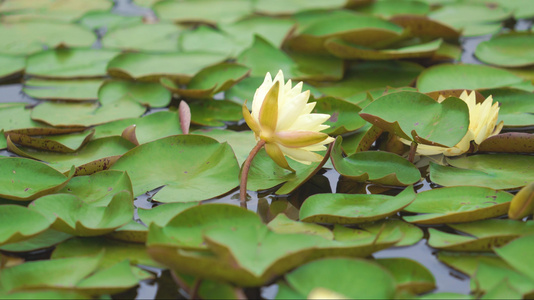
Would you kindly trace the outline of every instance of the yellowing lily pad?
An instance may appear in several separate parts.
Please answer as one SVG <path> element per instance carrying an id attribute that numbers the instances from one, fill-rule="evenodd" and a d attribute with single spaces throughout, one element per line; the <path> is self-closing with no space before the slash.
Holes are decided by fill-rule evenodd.
<path id="1" fill-rule="evenodd" d="M 324 45 L 328 51 L 337 57 L 345 59 L 383 60 L 413 58 L 422 58 L 434 56 L 439 49 L 442 43 L 441 38 L 430 42 L 390 49 L 381 49 L 377 50 L 353 44 L 337 38 L 332 38 L 325 41 Z"/>
<path id="2" fill-rule="evenodd" d="M 99 49 L 88 49 L 80 48 L 76 49 L 64 48 L 50 49 L 31 55 L 27 58 L 25 73 L 33 76 L 51 78 L 69 78 L 92 77 L 101 77 L 107 74 L 106 69 L 108 62 L 119 53 L 119 51 Z"/>
<path id="3" fill-rule="evenodd" d="M 526 166 L 534 165 L 534 157 L 526 155 L 510 154 L 481 154 L 472 156 L 446 160 L 452 166 L 442 166 L 434 163 L 430 163 L 430 179 L 434 182 L 443 186 L 470 185 L 485 187 L 496 189 L 511 189 L 523 187 L 534 180 L 534 173 L 529 170 Z"/>
<path id="4" fill-rule="evenodd" d="M 52 224 L 53 229 L 74 235 L 83 236 L 93 236 L 106 234 L 127 223 L 132 219 L 134 208 L 132 195 L 127 191 L 122 191 L 115 194 L 107 206 L 95 206 L 85 202 L 76 196 L 71 194 L 55 194 L 42 197 L 34 201 L 30 204 L 29 208 L 44 215 Z"/>
<path id="5" fill-rule="evenodd" d="M 0 196 L 7 199 L 22 201 L 29 201 L 45 195 L 53 193 L 64 187 L 74 175 L 72 167 L 68 177 L 46 164 L 29 159 L 14 157 L 4 157 L 0 159 L 2 167 Z"/>
<path id="6" fill-rule="evenodd" d="M 75 152 L 88 142 L 92 138 L 94 131 L 90 130 L 59 135 L 48 135 L 40 136 L 30 135 L 33 133 L 39 133 L 44 130 L 32 129 L 22 131 L 12 131 L 4 134 L 9 137 L 12 142 L 20 145 L 49 151 L 67 153 Z M 22 134 L 17 132 L 26 132 L 30 134 Z"/>
<path id="7" fill-rule="evenodd" d="M 414 202 L 408 206 L 403 210 L 421 214 L 414 216 L 405 216 L 403 219 L 411 223 L 422 224 L 432 224 L 455 223 L 468 222 L 496 217 L 506 214 L 510 205 L 513 195 L 509 193 L 488 188 L 480 187 L 463 186 L 461 187 L 454 187 L 434 189 L 418 193 Z"/>
<path id="8" fill-rule="evenodd" d="M 144 193 L 165 185 L 153 198 L 160 202 L 189 202 L 205 200 L 226 193 L 238 185 L 239 167 L 230 146 L 226 144 L 220 144 L 215 140 L 204 136 L 192 135 L 177 135 L 146 143 L 135 148 L 125 154 L 113 165 L 111 169 L 127 171 L 131 179 L 135 197 Z M 209 185 L 209 189 L 204 188 Z"/>
<path id="9" fill-rule="evenodd" d="M 397 196 L 357 194 L 320 194 L 314 195 L 306 199 L 301 207 L 299 215 L 300 219 L 305 222 L 331 223 L 338 224 L 355 224 L 379 220 L 395 214 L 411 203 L 415 198 L 415 194 L 412 187 L 408 187 Z"/>
<path id="10" fill-rule="evenodd" d="M 430 246 L 436 248 L 453 251 L 492 251 L 492 247 L 504 245 L 513 240 L 521 236 L 534 233 L 534 223 L 502 219 L 492 219 L 460 224 L 449 224 L 449 226 L 456 230 L 467 233 L 472 236 L 452 234 L 433 229 L 429 229 L 430 236 L 429 241 Z"/>
<path id="11" fill-rule="evenodd" d="M 332 161 L 335 168 L 339 173 L 358 181 L 369 181 L 387 185 L 406 186 L 414 183 L 420 180 L 421 175 L 418 169 L 411 163 L 407 160 L 393 153 L 378 151 L 370 151 L 358 152 L 344 158 L 341 146 L 343 139 L 338 136 L 332 150 Z"/>

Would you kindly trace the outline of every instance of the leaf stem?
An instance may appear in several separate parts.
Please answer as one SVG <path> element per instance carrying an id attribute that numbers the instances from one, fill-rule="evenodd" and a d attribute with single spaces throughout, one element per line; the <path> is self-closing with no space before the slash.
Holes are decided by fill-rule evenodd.
<path id="1" fill-rule="evenodd" d="M 246 208 L 247 206 L 246 201 L 246 197 L 248 174 L 250 169 L 251 163 L 253 159 L 259 151 L 265 144 L 265 141 L 261 140 L 259 140 L 255 147 L 252 149 L 249 155 L 245 161 L 243 165 L 241 173 L 240 186 L 240 206 Z"/>

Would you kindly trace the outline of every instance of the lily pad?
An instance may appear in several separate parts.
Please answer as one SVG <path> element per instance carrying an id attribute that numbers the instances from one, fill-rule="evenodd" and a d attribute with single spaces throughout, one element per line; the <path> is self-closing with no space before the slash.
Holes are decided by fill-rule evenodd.
<path id="1" fill-rule="evenodd" d="M 378 151 L 367 151 L 355 153 L 347 157 L 343 157 L 343 151 L 341 147 L 343 139 L 338 136 L 332 150 L 332 161 L 335 168 L 339 173 L 358 181 L 369 181 L 386 185 L 405 186 L 412 184 L 420 180 L 421 175 L 418 169 L 411 163 L 407 160 L 393 153 Z"/>
<path id="2" fill-rule="evenodd" d="M 122 191 L 115 194 L 107 206 L 99 207 L 85 202 L 74 195 L 70 194 L 55 194 L 42 197 L 32 202 L 29 207 L 34 211 L 38 212 L 44 215 L 52 224 L 53 229 L 74 235 L 81 236 L 93 236 L 106 234 L 127 223 L 132 219 L 134 209 L 132 195 L 127 191 Z"/>
<path id="3" fill-rule="evenodd" d="M 389 18 L 396 15 L 426 15 L 430 10 L 430 5 L 426 3 L 418 1 L 404 1 L 400 2 L 395 0 L 385 0 L 381 1 L 375 2 L 357 9 L 358 12 L 366 13 L 368 14 L 380 16 L 385 18 Z"/>
<path id="4" fill-rule="evenodd" d="M 167 203 L 163 205 L 159 205 L 150 209 L 138 208 L 138 214 L 141 221 L 145 224 L 150 225 L 151 223 L 155 223 L 161 227 L 165 226 L 168 222 L 179 214 L 183 211 L 194 206 L 200 205 L 198 202 L 187 202 L 183 203 Z"/>
<path id="5" fill-rule="evenodd" d="M 456 42 L 460 36 L 460 31 L 444 23 L 429 18 L 426 16 L 410 14 L 406 15 L 397 15 L 389 19 L 389 21 L 405 28 L 410 36 L 420 37 L 424 40 L 430 40 L 440 38 L 444 39 L 445 41 Z M 391 3 L 394 1 L 388 1 L 385 3 Z M 405 3 L 406 1 L 401 2 Z"/>
<path id="6" fill-rule="evenodd" d="M 27 239 L 18 242 L 6 244 L 0 247 L 0 250 L 10 252 L 26 252 L 38 250 L 48 248 L 56 245 L 72 237 L 72 235 L 49 228 L 42 232 Z M 20 227 L 20 224 L 38 223 L 33 216 L 31 221 L 21 223 L 21 218 L 17 216 L 16 221 L 13 221 L 13 224 L 17 224 L 17 227 Z M 29 213 L 35 217 L 36 214 L 33 211 L 29 210 L 32 213 Z M 42 216 L 37 216 L 38 221 Z M 52 225 L 47 220 L 46 222 Z"/>
<path id="7" fill-rule="evenodd" d="M 101 77 L 107 75 L 106 68 L 109 61 L 119 53 L 118 51 L 99 49 L 88 49 L 80 48 L 76 49 L 66 48 L 48 49 L 47 50 L 31 55 L 27 58 L 25 73 L 33 76 L 49 78 L 69 78 L 92 77 Z"/>
<path id="8" fill-rule="evenodd" d="M 504 259 L 508 264 L 517 270 L 526 275 L 534 282 L 534 274 L 533 270 L 534 260 L 529 255 L 525 255 L 525 250 L 534 248 L 534 235 L 527 235 L 514 240 L 507 244 L 501 247 L 493 248 L 497 255 Z"/>
<path id="9" fill-rule="evenodd" d="M 54 48 L 60 45 L 71 47 L 90 47 L 96 40 L 96 35 L 92 32 L 79 25 L 75 24 L 57 22 L 33 21 L 28 21 L 13 23 L 3 23 L 0 29 L 0 53 L 16 55 L 26 55 L 38 52 L 44 49 L 44 47 L 50 48 Z"/>
<path id="10" fill-rule="evenodd" d="M 109 11 L 93 11 L 85 14 L 78 21 L 79 24 L 92 30 L 96 30 L 104 27 L 108 30 L 112 30 L 118 27 L 126 26 L 130 26 L 142 23 L 142 16 L 128 16 L 120 15 L 113 13 Z"/>
<path id="11" fill-rule="evenodd" d="M 301 207 L 299 215 L 300 219 L 304 222 L 333 223 L 336 224 L 355 224 L 379 220 L 395 214 L 411 203 L 415 198 L 415 193 L 412 187 L 408 187 L 396 196 L 357 194 L 320 194 L 314 195 L 306 199 Z"/>
<path id="12" fill-rule="evenodd" d="M 393 276 L 378 264 L 372 261 L 350 258 L 327 258 L 308 263 L 285 275 L 287 283 L 281 286 L 276 299 L 288 299 L 281 293 L 287 293 L 286 289 L 292 290 L 295 296 L 302 299 L 308 299 L 315 290 L 321 288 L 342 296 L 348 299 L 380 299 L 393 298 L 395 294 L 395 280 Z M 344 276 L 338 276 L 341 269 Z M 362 272 L 367 276 L 361 276 Z"/>
<path id="13" fill-rule="evenodd" d="M 37 2 L 29 0 L 9 0 L 2 3 L 0 11 L 7 14 L 4 21 L 15 22 L 13 21 L 32 20 L 47 20 L 51 21 L 72 22 L 86 13 L 92 11 L 101 11 L 108 10 L 112 7 L 112 3 L 108 0 L 97 0 L 87 3 L 82 0 L 67 1 L 49 0 L 39 1 Z"/>
<path id="14" fill-rule="evenodd" d="M 452 166 L 443 166 L 430 162 L 430 177 L 431 181 L 444 186 L 454 186 L 466 184 L 497 189 L 511 189 L 523 187 L 534 180 L 534 175 L 526 166 L 534 164 L 534 157 L 525 155 L 511 154 L 481 154 L 472 156 L 446 160 Z"/>
<path id="15" fill-rule="evenodd" d="M 251 47 L 242 52 L 237 58 L 237 62 L 251 68 L 251 76 L 263 77 L 268 72 L 275 74 L 280 70 L 284 71 L 284 76 L 296 80 L 311 80 L 320 81 L 327 80 L 329 81 L 342 79 L 343 73 L 343 65 L 342 60 L 330 56 L 306 54 L 290 53 L 288 54 L 274 46 L 260 36 L 256 36 Z"/>
<path id="16" fill-rule="evenodd" d="M 374 261 L 384 267 L 392 274 L 395 280 L 397 292 L 402 291 L 406 291 L 415 294 L 419 294 L 428 292 L 432 290 L 436 287 L 435 279 L 431 272 L 418 262 L 407 258 L 388 258 L 384 259 L 378 259 Z"/>
<path id="17" fill-rule="evenodd" d="M 249 131 L 236 131 L 213 128 L 209 129 L 201 129 L 190 132 L 193 134 L 204 135 L 213 138 L 221 143 L 226 142 L 231 146 L 236 156 L 239 165 L 242 165 L 248 156 L 252 148 L 256 145 L 256 141 L 253 133 Z"/>
<path id="18" fill-rule="evenodd" d="M 68 177 L 62 174 L 62 173 L 47 165 L 30 159 L 14 157 L 5 157 L 0 159 L 2 164 L 1 185 L 2 186 L 0 196 L 8 199 L 22 201 L 27 201 L 35 199 L 45 195 L 53 193 L 63 188 L 70 180 L 74 175 L 74 169 L 72 166 Z"/>
<path id="19" fill-rule="evenodd" d="M 480 93 L 486 97 L 492 95 L 494 100 L 500 102 L 498 122 L 503 121 L 505 127 L 519 127 L 534 126 L 534 104 L 531 97 L 533 93 L 516 89 L 502 88 L 504 89 L 494 89 L 482 91 Z"/>
<path id="20" fill-rule="evenodd" d="M 475 50 L 475 54 L 477 58 L 486 63 L 503 67 L 520 67 L 529 66 L 534 64 L 534 55 L 532 54 L 534 49 L 534 35 L 527 33 L 511 33 L 494 36 L 488 41 L 484 41 L 479 44 Z"/>
<path id="21" fill-rule="evenodd" d="M 111 169 L 127 171 L 131 179 L 135 196 L 139 195 L 159 187 L 164 186 L 153 199 L 161 202 L 189 202 L 205 200 L 225 193 L 236 187 L 238 182 L 239 167 L 230 146 L 226 144 L 220 144 L 215 140 L 204 136 L 192 135 L 178 135 L 164 138 L 138 146 L 125 154 L 113 165 Z M 206 189 L 207 184 L 210 188 Z"/>
<path id="22" fill-rule="evenodd" d="M 25 207 L 17 205 L 8 205 L 0 205 L 0 215 L 4 223 L 0 230 L 0 245 L 15 243 L 21 241 L 26 240 L 43 232 L 49 228 L 51 224 L 51 222 L 41 214 L 28 209 Z"/>
<path id="23" fill-rule="evenodd" d="M 11 102 L 13 103 L 4 103 L 0 104 L 0 128 L 7 131 L 18 129 L 36 128 L 41 127 L 47 127 L 43 124 L 32 120 L 30 115 L 32 110 L 26 108 L 26 103 Z"/>
<path id="24" fill-rule="evenodd" d="M 111 164 L 117 160 L 119 156 L 123 154 L 135 145 L 119 137 L 110 137 L 91 141 L 84 147 L 76 152 L 71 154 L 50 152 L 33 152 L 23 147 L 17 147 L 8 140 L 8 149 L 18 155 L 48 162 L 50 166 L 64 173 L 68 172 L 73 165 L 77 166 L 76 171 L 76 175 L 86 175 L 109 168 Z"/>
<path id="25" fill-rule="evenodd" d="M 111 60 L 108 66 L 108 73 L 113 76 L 144 81 L 158 81 L 162 77 L 168 77 L 180 83 L 184 84 L 190 81 L 192 77 L 202 69 L 208 66 L 224 61 L 227 57 L 221 54 L 194 52 L 181 53 L 174 53 L 153 54 L 145 53 L 123 53 Z"/>
<path id="26" fill-rule="evenodd" d="M 290 15 L 298 12 L 303 11 L 318 9 L 329 9 L 342 8 L 347 2 L 343 0 L 335 0 L 326 2 L 318 0 L 314 0 L 299 2 L 288 2 L 281 0 L 258 0 L 254 7 L 255 11 L 263 14 L 274 15 Z"/>
<path id="27" fill-rule="evenodd" d="M 427 95 L 416 92 L 402 91 L 385 95 L 377 99 L 365 107 L 360 113 L 361 117 L 371 123 L 402 138 L 426 144 L 431 144 L 435 143 L 449 147 L 456 145 L 466 135 L 469 125 L 469 113 L 468 108 L 465 102 L 459 98 L 451 97 L 439 103 Z"/>
<path id="28" fill-rule="evenodd" d="M 18 73 L 22 73 L 24 71 L 25 67 L 25 61 L 23 57 L 10 55 L 1 54 L 0 57 L 0 63 L 3 67 L 0 73 L 0 79 L 4 78 L 9 77 Z"/>
<path id="29" fill-rule="evenodd" d="M 235 21 L 247 15 L 252 13 L 252 3 L 245 0 L 229 0 L 222 2 L 215 0 L 200 0 L 202 1 L 191 0 L 178 2 L 171 0 L 164 0 L 154 4 L 152 8 L 158 17 L 162 20 L 183 23 L 206 23 L 214 25 L 218 23 L 227 23 Z"/>
<path id="30" fill-rule="evenodd" d="M 308 223 L 296 221 L 289 219 L 284 213 L 280 213 L 272 220 L 267 224 L 270 230 L 274 231 L 276 233 L 284 234 L 301 233 L 321 236 L 326 239 L 333 240 L 334 234 L 327 228 L 318 224 Z"/>
<path id="31" fill-rule="evenodd" d="M 339 135 L 354 131 L 364 126 L 367 122 L 357 115 L 360 112 L 361 108 L 356 105 L 344 100 L 332 97 L 322 97 L 324 98 L 314 99 L 316 104 L 313 113 L 326 113 L 332 115 L 324 124 L 331 127 L 321 131 L 330 135 Z"/>
<path id="32" fill-rule="evenodd" d="M 519 132 L 506 132 L 508 133 L 503 133 L 490 137 L 486 139 L 480 144 L 478 148 L 478 152 L 494 152 L 517 153 L 534 153 L 534 134 Z"/>
<path id="33" fill-rule="evenodd" d="M 534 223 L 502 219 L 491 219 L 461 224 L 449 224 L 449 226 L 456 230 L 467 233 L 471 236 L 446 233 L 432 228 L 429 229 L 430 237 L 428 242 L 431 247 L 453 251 L 492 251 L 492 247 L 504 245 L 513 240 L 521 236 L 534 233 Z"/>
<path id="34" fill-rule="evenodd" d="M 373 234 L 378 235 L 382 232 L 394 231 L 396 227 L 403 233 L 403 237 L 400 241 L 395 244 L 395 247 L 399 247 L 408 246 L 415 244 L 420 241 L 423 237 L 423 230 L 416 226 L 398 219 L 388 218 L 389 219 L 379 221 L 360 224 L 358 224 L 359 227 L 368 232 Z M 339 235 L 336 233 L 336 239 L 339 239 Z"/>
<path id="35" fill-rule="evenodd" d="M 347 42 L 337 38 L 332 38 L 325 41 L 325 46 L 327 50 L 335 56 L 345 59 L 383 60 L 413 58 L 422 58 L 434 56 L 439 49 L 442 43 L 441 38 L 427 43 L 423 43 L 396 48 L 388 49 L 381 49 L 377 50 L 370 48 L 364 47 Z"/>
<path id="36" fill-rule="evenodd" d="M 149 24 L 141 23 L 126 27 L 119 27 L 109 31 L 106 34 L 102 39 L 102 47 L 110 49 L 117 49 L 133 51 L 152 52 L 170 52 L 179 50 L 178 39 L 183 29 L 175 24 L 160 22 L 161 23 Z"/>
<path id="37" fill-rule="evenodd" d="M 372 145 L 378 138 L 382 134 L 383 130 L 378 127 L 373 125 L 367 122 L 364 126 L 352 134 L 344 136 L 341 145 L 344 153 L 348 156 L 358 152 L 369 150 Z"/>
<path id="38" fill-rule="evenodd" d="M 510 205 L 513 195 L 503 191 L 499 191 L 488 188 L 480 187 L 463 186 L 459 187 L 440 188 L 429 190 L 417 194 L 415 201 L 405 208 L 404 210 L 409 212 L 420 213 L 420 215 L 412 216 L 405 216 L 403 219 L 411 223 L 422 224 L 432 224 L 455 223 L 470 222 L 485 219 L 492 218 L 506 214 Z"/>
<path id="39" fill-rule="evenodd" d="M 132 118 L 119 120 L 96 126 L 95 131 L 94 139 L 104 138 L 114 136 L 121 136 L 122 132 L 128 127 L 134 125 L 136 129 L 135 132 L 137 140 L 141 144 L 164 137 L 174 135 L 181 134 L 179 116 L 177 112 L 165 111 L 160 111 L 138 118 Z"/>
<path id="40" fill-rule="evenodd" d="M 521 83 L 523 79 L 505 70 L 483 65 L 457 64 L 443 64 L 431 67 L 422 72 L 417 81 L 417 87 L 420 92 L 426 93 L 434 91 L 450 89 L 464 89 L 468 90 L 489 89 L 515 85 Z"/>
<path id="41" fill-rule="evenodd" d="M 37 99 L 56 100 L 64 100 L 79 101 L 96 100 L 98 97 L 98 92 L 104 81 L 100 79 L 70 80 L 67 81 L 63 80 L 53 80 L 31 79 L 24 82 L 23 92 L 29 96 Z"/>
<path id="42" fill-rule="evenodd" d="M 9 136 L 10 140 L 14 143 L 24 146 L 50 151 L 66 153 L 71 153 L 77 151 L 93 137 L 94 131 L 92 130 L 59 135 L 48 135 L 37 137 L 27 134 L 20 134 L 15 131 L 8 132 L 4 136 Z M 43 131 L 41 130 L 35 130 L 30 129 L 25 131 L 29 133 Z"/>
<path id="43" fill-rule="evenodd" d="M 113 196 L 121 191 L 127 191 L 131 194 L 133 194 L 132 187 L 128 174 L 124 172 L 107 170 L 85 176 L 76 176 L 61 190 L 57 193 L 62 193 L 75 195 L 86 203 L 96 206 L 107 206 L 113 198 Z"/>
<path id="44" fill-rule="evenodd" d="M 226 100 L 211 100 L 207 101 L 199 101 L 191 103 L 189 105 L 191 109 L 191 122 L 199 125 L 219 127 L 226 125 L 223 121 L 237 122 L 243 118 L 242 112 L 242 108 L 239 104 Z"/>
<path id="45" fill-rule="evenodd" d="M 530 278 L 508 266 L 504 266 L 488 264 L 484 262 L 480 262 L 476 273 L 471 282 L 472 291 L 473 290 L 480 293 L 485 293 L 488 297 L 497 292 L 497 296 L 503 296 L 502 291 L 506 297 L 510 297 L 510 295 L 519 295 L 519 298 L 530 298 L 534 293 L 534 281 Z M 503 286 L 503 282 L 509 288 L 504 291 L 500 288 L 502 292 L 499 294 L 499 286 Z"/>

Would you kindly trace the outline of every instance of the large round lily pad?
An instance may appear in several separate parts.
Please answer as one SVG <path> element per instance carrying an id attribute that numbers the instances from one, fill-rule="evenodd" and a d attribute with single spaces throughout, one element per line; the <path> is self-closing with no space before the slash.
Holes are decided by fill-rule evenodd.
<path id="1" fill-rule="evenodd" d="M 510 34 L 505 34 L 492 37 L 489 41 L 484 41 L 479 44 L 476 49 L 475 54 L 477 58 L 486 63 L 504 67 L 522 67 L 534 64 L 534 35 L 530 33 L 512 33 Z"/>
<path id="2" fill-rule="evenodd" d="M 153 199 L 162 202 L 188 202 L 205 200 L 227 192 L 234 188 L 238 185 L 239 168 L 231 147 L 227 144 L 221 144 L 211 138 L 195 135 L 178 135 L 161 139 L 138 146 L 122 156 L 112 167 L 112 169 L 127 171 L 131 179 L 135 196 L 165 185 Z"/>

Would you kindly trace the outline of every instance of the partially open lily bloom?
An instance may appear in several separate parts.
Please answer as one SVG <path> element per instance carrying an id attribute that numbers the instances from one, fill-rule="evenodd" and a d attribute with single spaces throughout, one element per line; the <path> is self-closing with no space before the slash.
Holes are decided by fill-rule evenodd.
<path id="1" fill-rule="evenodd" d="M 323 157 L 314 151 L 326 150 L 325 144 L 331 143 L 334 139 L 321 131 L 329 127 L 323 123 L 331 117 L 327 114 L 311 113 L 316 103 L 308 103 L 310 93 L 309 90 L 302 92 L 302 81 L 292 88 L 291 79 L 284 83 L 283 71 L 279 71 L 273 80 L 268 72 L 264 81 L 255 93 L 252 104 L 252 113 L 248 109 L 245 103 L 243 107 L 243 114 L 246 122 L 254 133 L 257 140 L 265 141 L 265 149 L 267 153 L 279 166 L 291 170 L 284 155 L 305 164 L 321 161 Z"/>
<path id="2" fill-rule="evenodd" d="M 476 103 L 476 95 L 473 90 L 469 95 L 465 89 L 459 97 L 467 104 L 469 111 L 469 127 L 467 133 L 457 145 L 449 148 L 419 144 L 417 147 L 417 153 L 425 155 L 430 155 L 443 154 L 446 156 L 458 156 L 468 151 L 473 140 L 478 146 L 486 139 L 499 133 L 503 126 L 503 122 L 497 123 L 499 108 L 499 102 L 494 103 L 491 95 L 482 102 L 484 103 Z M 411 141 L 400 139 L 405 144 L 410 145 Z M 438 100 L 441 103 L 445 98 L 440 96 Z"/>

